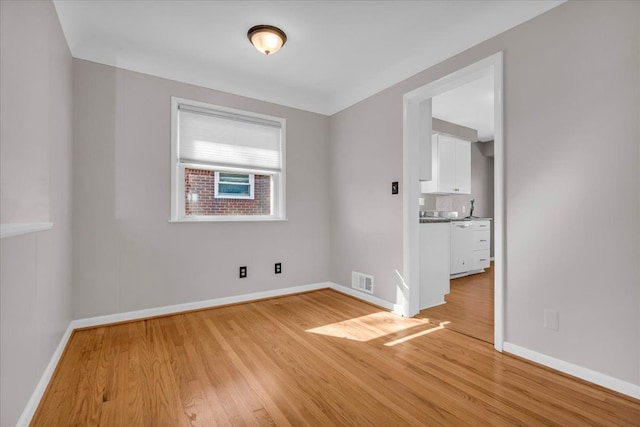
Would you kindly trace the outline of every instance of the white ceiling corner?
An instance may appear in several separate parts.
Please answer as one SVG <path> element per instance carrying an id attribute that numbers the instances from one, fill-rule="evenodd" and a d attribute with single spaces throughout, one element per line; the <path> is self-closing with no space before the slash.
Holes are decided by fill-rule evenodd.
<path id="1" fill-rule="evenodd" d="M 74 57 L 328 115 L 339 111 L 458 53 L 536 16 L 562 3 L 554 0 L 487 1 L 241 1 L 54 0 L 63 30 Z M 281 51 L 271 56 L 264 56 L 251 46 L 246 36 L 247 29 L 258 24 L 276 25 L 287 33 L 288 41 Z"/>

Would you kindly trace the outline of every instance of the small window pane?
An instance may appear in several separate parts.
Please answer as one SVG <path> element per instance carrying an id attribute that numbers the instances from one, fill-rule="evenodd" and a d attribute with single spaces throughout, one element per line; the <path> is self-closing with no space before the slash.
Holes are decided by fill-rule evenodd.
<path id="1" fill-rule="evenodd" d="M 220 183 L 218 187 L 218 195 L 243 195 L 250 196 L 250 188 L 249 184 L 230 184 Z"/>
<path id="2" fill-rule="evenodd" d="M 236 174 L 224 173 L 220 173 L 219 175 L 221 184 L 222 183 L 241 183 L 247 185 L 249 185 L 250 181 L 249 175 L 247 174 Z"/>

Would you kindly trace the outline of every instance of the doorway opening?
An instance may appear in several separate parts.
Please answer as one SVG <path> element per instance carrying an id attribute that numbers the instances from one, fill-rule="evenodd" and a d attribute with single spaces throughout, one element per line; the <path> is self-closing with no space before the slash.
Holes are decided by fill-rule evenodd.
<path id="1" fill-rule="evenodd" d="M 405 288 L 401 314 L 414 317 L 423 308 L 444 303 L 444 293 L 449 293 L 448 285 L 443 293 L 441 283 L 430 274 L 425 274 L 423 262 L 421 275 L 421 263 L 427 255 L 433 259 L 445 254 L 448 262 L 452 241 L 448 240 L 440 246 L 432 240 L 426 251 L 421 245 L 420 231 L 431 225 L 420 224 L 418 211 L 457 212 L 460 218 L 471 215 L 490 218 L 492 248 L 477 247 L 478 263 L 481 259 L 485 272 L 475 268 L 477 274 L 469 275 L 470 268 L 462 269 L 464 278 L 451 282 L 451 288 L 479 291 L 478 283 L 485 287 L 483 306 L 493 312 L 493 337 L 485 331 L 478 338 L 492 341 L 497 351 L 502 351 L 504 331 L 504 192 L 502 51 L 404 95 L 404 189 L 403 193 L 404 275 Z M 483 170 L 487 172 L 490 168 L 477 166 L 474 170 L 476 191 L 453 185 L 451 189 L 434 187 L 435 180 L 440 179 L 444 182 L 453 178 L 439 176 L 437 156 L 443 156 L 434 148 L 439 136 L 442 145 L 458 132 L 474 130 L 465 126 L 466 121 L 459 118 L 465 114 L 451 115 L 451 105 L 467 89 L 474 87 L 477 92 L 478 87 L 491 88 L 491 110 L 487 114 L 492 117 L 493 130 L 475 129 L 475 136 L 457 135 L 468 142 L 463 147 L 462 162 L 465 158 L 464 149 L 468 150 L 469 162 L 473 153 L 478 163 L 492 164 L 491 176 L 484 180 L 479 177 Z M 461 221 L 437 225 L 441 228 L 463 224 L 476 228 L 482 221 Z M 450 293 L 452 310 L 460 292 Z M 486 258 L 490 249 L 494 261 L 489 265 Z M 470 212 L 472 198 L 477 199 L 474 212 Z M 452 195 L 459 188 L 464 196 Z M 454 272 L 446 264 L 446 275 Z M 473 152 L 468 147 L 474 138 Z M 434 288 L 439 296 L 433 300 Z M 491 139 L 493 143 L 477 143 Z M 463 174 L 462 180 L 473 178 Z M 487 150 L 482 155 L 479 150 Z M 466 168 L 469 174 L 470 164 Z M 486 292 L 493 293 L 487 297 Z"/>

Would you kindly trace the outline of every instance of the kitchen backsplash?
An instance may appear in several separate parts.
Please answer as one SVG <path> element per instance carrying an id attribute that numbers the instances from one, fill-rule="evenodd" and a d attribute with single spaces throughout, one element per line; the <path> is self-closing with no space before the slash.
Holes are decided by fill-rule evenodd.
<path id="1" fill-rule="evenodd" d="M 458 209 L 454 209 L 453 199 L 452 196 L 440 196 L 436 195 L 435 198 L 435 210 L 440 211 L 459 211 Z"/>

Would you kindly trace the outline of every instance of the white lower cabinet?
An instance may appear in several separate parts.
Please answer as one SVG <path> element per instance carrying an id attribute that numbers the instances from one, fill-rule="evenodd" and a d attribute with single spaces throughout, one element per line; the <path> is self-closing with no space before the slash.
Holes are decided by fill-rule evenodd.
<path id="1" fill-rule="evenodd" d="M 449 223 L 430 223 L 428 224 L 420 224 L 420 304 L 419 309 L 424 309 L 445 303 L 444 296 L 450 292 L 450 279 L 449 275 L 450 253 L 450 230 Z"/>
<path id="2" fill-rule="evenodd" d="M 472 271 L 485 269 L 490 266 L 490 220 L 470 220 L 468 221 L 454 221 L 450 223 L 451 231 L 451 251 L 450 274 L 454 275 Z"/>
<path id="3" fill-rule="evenodd" d="M 490 221 L 486 220 L 474 220 L 473 230 L 474 238 L 473 248 L 474 262 L 474 268 L 472 269 L 478 270 L 490 267 Z"/>

